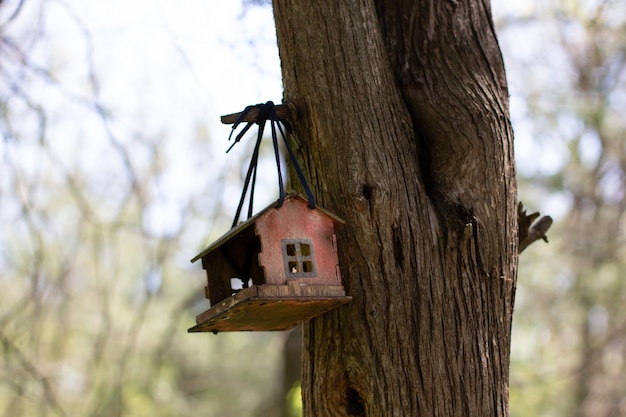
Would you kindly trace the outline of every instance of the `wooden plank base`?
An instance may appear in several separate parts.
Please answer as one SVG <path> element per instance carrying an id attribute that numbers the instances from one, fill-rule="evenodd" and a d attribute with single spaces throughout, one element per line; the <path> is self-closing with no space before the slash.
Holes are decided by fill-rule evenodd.
<path id="1" fill-rule="evenodd" d="M 286 285 L 267 285 L 251 286 L 224 300 L 197 316 L 196 321 L 197 325 L 187 331 L 192 332 L 211 332 L 215 333 L 230 331 L 274 331 L 287 330 L 294 327 L 300 322 L 315 317 L 351 301 L 352 297 L 346 296 L 342 286 L 313 285 L 300 285 L 296 280 L 292 280 Z"/>

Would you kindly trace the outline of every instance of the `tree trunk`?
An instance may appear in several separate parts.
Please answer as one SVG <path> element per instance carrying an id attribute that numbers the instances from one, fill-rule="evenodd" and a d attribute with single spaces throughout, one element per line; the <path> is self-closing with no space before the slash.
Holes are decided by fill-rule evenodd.
<path id="1" fill-rule="evenodd" d="M 274 9 L 286 100 L 293 102 L 299 114 L 293 123 L 300 156 L 320 205 L 347 221 L 337 234 L 343 280 L 352 303 L 303 325 L 303 402 L 306 416 L 508 416 L 508 377 L 511 321 L 517 268 L 517 230 L 513 138 L 508 111 L 508 95 L 503 65 L 487 0 L 412 1 L 322 0 L 317 1 L 275 0 Z"/>

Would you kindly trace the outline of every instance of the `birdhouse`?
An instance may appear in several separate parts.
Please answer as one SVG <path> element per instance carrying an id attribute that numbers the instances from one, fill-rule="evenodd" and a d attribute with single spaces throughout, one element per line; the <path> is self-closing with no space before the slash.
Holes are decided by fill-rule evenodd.
<path id="1" fill-rule="evenodd" d="M 274 203 L 246 221 L 235 227 L 198 255 L 192 261 L 202 260 L 202 265 L 207 274 L 206 298 L 210 301 L 211 308 L 196 317 L 197 325 L 189 329 L 189 332 L 255 331 L 286 330 L 303 321 L 319 315 L 350 301 L 351 297 L 345 295 L 338 262 L 335 228 L 343 224 L 343 220 L 320 208 L 309 208 L 307 199 L 292 192 L 286 196 L 282 204 Z"/>

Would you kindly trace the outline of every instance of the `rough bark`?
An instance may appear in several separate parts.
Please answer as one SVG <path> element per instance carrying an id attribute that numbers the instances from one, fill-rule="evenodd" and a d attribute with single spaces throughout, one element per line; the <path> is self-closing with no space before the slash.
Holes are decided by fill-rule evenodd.
<path id="1" fill-rule="evenodd" d="M 517 265 L 517 215 L 512 140 L 505 75 L 487 2 L 473 0 L 449 1 L 322 0 L 318 1 L 276 0 L 274 6 L 285 96 L 299 111 L 293 124 L 300 155 L 320 204 L 348 222 L 338 233 L 342 277 L 353 303 L 303 325 L 303 401 L 306 416 L 508 416 L 508 378 L 510 333 Z"/>

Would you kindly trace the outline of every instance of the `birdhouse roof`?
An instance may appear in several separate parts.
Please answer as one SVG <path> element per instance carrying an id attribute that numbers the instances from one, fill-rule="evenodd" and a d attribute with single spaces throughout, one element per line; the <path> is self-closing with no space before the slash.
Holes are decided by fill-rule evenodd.
<path id="1" fill-rule="evenodd" d="M 225 234 L 192 259 L 191 262 L 194 262 L 218 248 L 232 238 L 255 224 L 257 220 L 264 216 L 268 212 L 272 209 L 280 210 L 279 204 L 279 200 L 277 200 L 244 222 L 241 223 L 231 229 Z M 312 210 L 316 210 L 324 214 L 329 218 L 337 225 L 341 225 L 345 224 L 345 221 L 335 215 L 320 207 L 317 206 Z M 299 200 L 308 205 L 308 200 L 303 196 L 295 192 L 290 192 L 285 196 L 285 200 L 292 199 Z"/>

